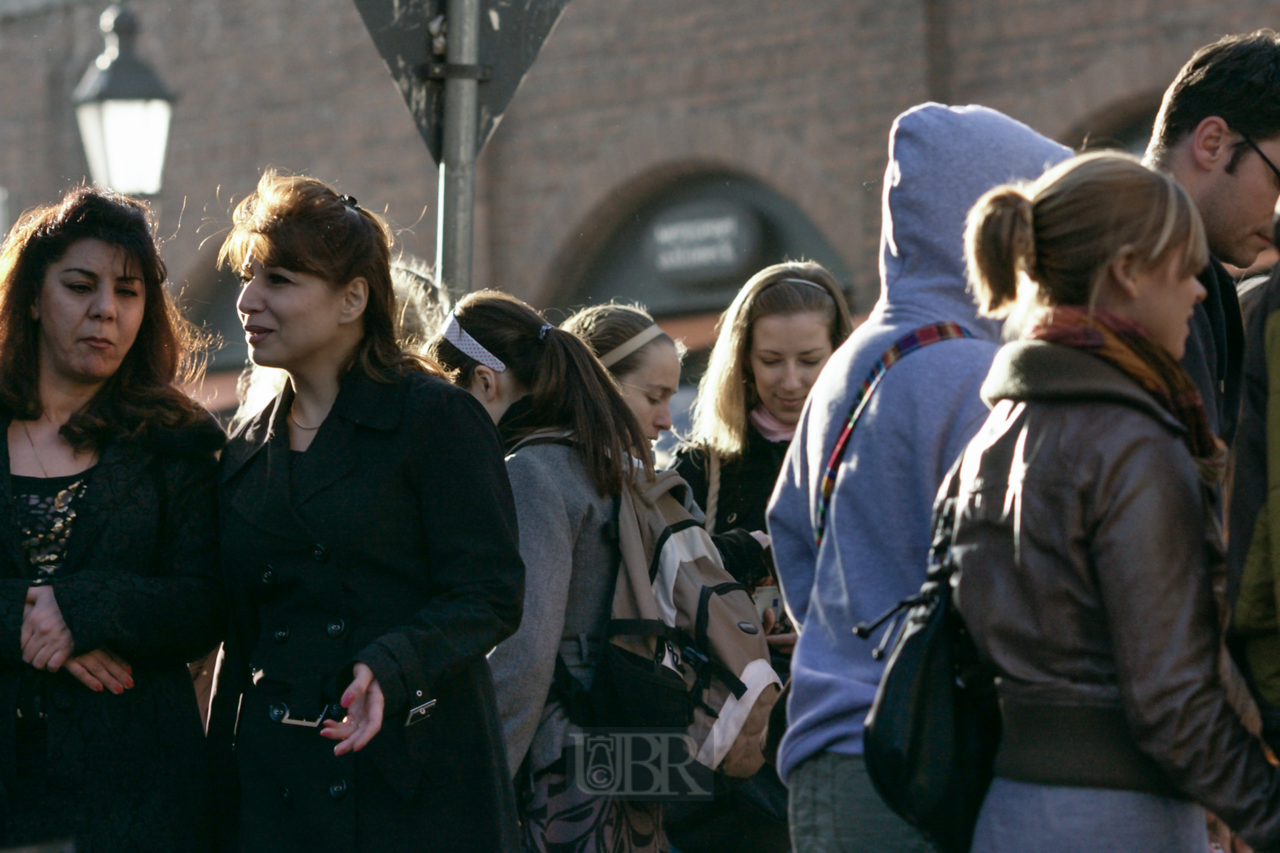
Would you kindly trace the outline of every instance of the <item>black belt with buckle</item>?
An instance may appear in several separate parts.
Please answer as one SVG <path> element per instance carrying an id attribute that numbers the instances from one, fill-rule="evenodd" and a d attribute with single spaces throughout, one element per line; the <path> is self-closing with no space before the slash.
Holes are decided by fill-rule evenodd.
<path id="1" fill-rule="evenodd" d="M 405 723 L 406 727 L 411 726 L 423 721 L 429 717 L 436 703 L 436 699 L 432 699 L 415 707 L 410 708 L 407 715 Z"/>
<path id="2" fill-rule="evenodd" d="M 269 705 L 268 712 L 269 718 L 274 722 L 283 724 L 313 728 L 319 727 L 325 719 L 342 720 L 345 716 L 345 712 L 340 705 L 326 704 L 320 710 L 319 715 L 313 718 L 305 718 L 292 716 L 288 704 L 281 702 L 277 702 Z"/>

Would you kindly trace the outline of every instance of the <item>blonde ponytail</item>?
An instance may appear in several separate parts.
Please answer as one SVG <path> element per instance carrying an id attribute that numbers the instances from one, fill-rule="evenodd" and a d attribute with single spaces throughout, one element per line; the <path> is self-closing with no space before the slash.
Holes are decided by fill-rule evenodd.
<path id="1" fill-rule="evenodd" d="M 1106 267 L 1125 250 L 1133 251 L 1147 269 L 1157 269 L 1177 254 L 1183 274 L 1197 274 L 1209 260 L 1202 222 L 1188 194 L 1171 177 L 1148 169 L 1128 155 L 1117 152 L 1097 152 L 1077 156 L 1052 168 L 1030 186 L 998 186 L 981 197 L 967 219 L 965 253 L 970 282 L 982 313 L 994 317 L 1005 316 L 1019 296 L 1019 283 L 1025 276 L 1030 292 L 1026 295 L 1040 305 L 1093 306 Z"/>
<path id="2" fill-rule="evenodd" d="M 1035 269 L 1035 228 L 1033 203 L 1019 187 L 1007 185 L 993 189 L 982 196 L 969 214 L 965 234 L 965 253 L 970 284 L 978 300 L 981 313 L 993 317 L 1003 317 L 1018 298 L 1018 287 L 1021 274 Z"/>

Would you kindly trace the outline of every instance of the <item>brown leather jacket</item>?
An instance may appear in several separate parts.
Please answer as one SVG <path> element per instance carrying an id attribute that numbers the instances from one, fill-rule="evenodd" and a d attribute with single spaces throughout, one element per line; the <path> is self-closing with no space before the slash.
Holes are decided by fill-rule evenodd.
<path id="1" fill-rule="evenodd" d="M 1216 813 L 1258 850 L 1280 849 L 1280 776 L 1240 718 L 1249 702 L 1240 700 L 1238 672 L 1220 662 L 1222 614 L 1213 587 L 1224 557 L 1214 513 L 1182 438 L 1183 427 L 1132 379 L 1095 355 L 1043 342 L 1017 342 L 1001 349 L 981 392 L 994 411 L 967 451 L 959 472 L 961 509 L 953 541 L 959 609 L 979 648 L 996 664 L 1004 727 L 996 774 L 1031 782 L 1131 789 L 1193 799 Z"/>

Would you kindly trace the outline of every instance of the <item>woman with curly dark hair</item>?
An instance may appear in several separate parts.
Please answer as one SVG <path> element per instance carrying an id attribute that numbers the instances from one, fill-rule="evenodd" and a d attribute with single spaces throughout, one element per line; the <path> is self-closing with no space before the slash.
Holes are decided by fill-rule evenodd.
<path id="1" fill-rule="evenodd" d="M 209 652 L 220 639 L 226 615 L 217 574 L 215 455 L 224 439 L 214 420 L 177 387 L 200 373 L 198 338 L 176 311 L 163 286 L 167 274 L 154 242 L 149 209 L 138 200 L 84 187 L 69 192 L 60 203 L 31 210 L 13 227 L 0 254 L 0 416 L 8 439 L 0 447 L 8 474 L 0 483 L 0 625 L 0 773 L 0 845 L 11 846 L 74 837 L 79 849 L 97 851 L 203 850 L 208 843 L 203 733 L 187 663 Z"/>

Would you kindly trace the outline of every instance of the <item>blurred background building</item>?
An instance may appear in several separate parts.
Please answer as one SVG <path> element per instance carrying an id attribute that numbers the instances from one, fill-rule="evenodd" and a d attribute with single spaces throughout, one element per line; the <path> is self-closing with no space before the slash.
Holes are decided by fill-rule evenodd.
<path id="1" fill-rule="evenodd" d="M 854 313 L 865 314 L 877 299 L 881 188 L 888 130 L 895 115 L 921 100 L 990 105 L 1069 145 L 1108 144 L 1141 150 L 1164 88 L 1194 49 L 1224 34 L 1275 25 L 1276 5 L 1256 0 L 572 0 L 478 163 L 475 283 L 507 290 L 538 306 L 564 309 L 614 297 L 643 303 L 695 351 L 710 343 L 715 318 L 751 271 L 784 258 L 818 259 L 846 283 Z M 236 281 L 213 263 L 232 210 L 268 166 L 322 178 L 392 219 L 403 251 L 434 259 L 436 169 L 351 0 L 129 0 L 140 27 L 136 48 L 176 95 L 158 209 L 171 276 L 192 316 L 222 331 L 226 339 L 205 392 L 214 407 L 227 407 L 246 352 L 235 316 Z M 73 108 L 73 90 L 104 45 L 97 23 L 106 0 L 0 0 L 0 225 L 84 179 L 89 171 Z"/>

